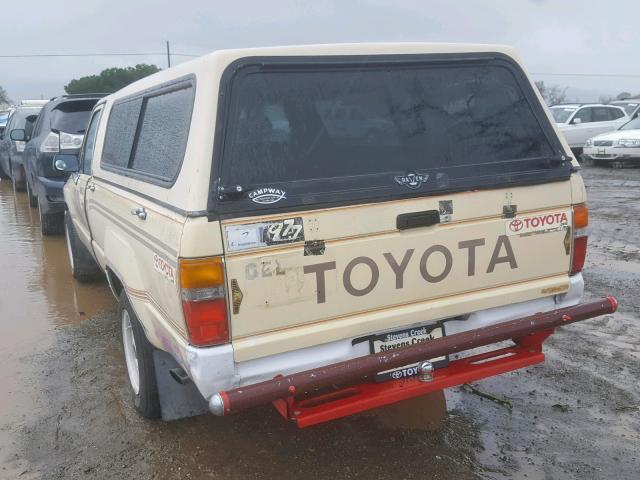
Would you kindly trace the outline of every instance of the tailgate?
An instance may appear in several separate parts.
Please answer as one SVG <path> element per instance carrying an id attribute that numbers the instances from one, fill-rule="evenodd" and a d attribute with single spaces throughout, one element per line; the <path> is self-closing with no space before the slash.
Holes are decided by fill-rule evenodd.
<path id="1" fill-rule="evenodd" d="M 223 222 L 229 292 L 234 292 L 231 319 L 231 330 L 238 359 L 246 359 L 402 326 L 514 302 L 507 290 L 518 284 L 522 299 L 530 299 L 567 291 L 570 256 L 567 227 L 571 221 L 571 191 L 567 181 L 550 184 L 416 199 Z M 437 210 L 442 222 L 431 226 L 398 230 L 398 215 Z M 434 300 L 455 299 L 446 309 L 434 309 Z M 515 209 L 518 213 L 512 218 L 504 213 Z M 318 328 L 319 322 L 327 323 L 332 328 Z"/>
<path id="2" fill-rule="evenodd" d="M 236 360 L 244 360 L 465 313 L 560 292 L 568 288 L 570 245 L 567 228 L 571 220 L 571 165 L 528 78 L 514 60 L 500 54 L 424 55 L 397 58 L 393 56 L 372 58 L 247 58 L 233 64 L 223 78 L 222 88 L 230 91 L 217 132 L 211 209 L 222 221 L 231 315 L 232 339 Z"/>

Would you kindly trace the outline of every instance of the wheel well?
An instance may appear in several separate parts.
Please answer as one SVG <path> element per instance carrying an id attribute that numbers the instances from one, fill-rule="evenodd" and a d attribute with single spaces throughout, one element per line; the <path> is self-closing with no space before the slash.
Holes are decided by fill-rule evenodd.
<path id="1" fill-rule="evenodd" d="M 106 270 L 106 274 L 109 286 L 112 292 L 116 298 L 119 298 L 122 291 L 124 287 L 122 283 L 119 278 L 111 268 L 107 267 Z"/>

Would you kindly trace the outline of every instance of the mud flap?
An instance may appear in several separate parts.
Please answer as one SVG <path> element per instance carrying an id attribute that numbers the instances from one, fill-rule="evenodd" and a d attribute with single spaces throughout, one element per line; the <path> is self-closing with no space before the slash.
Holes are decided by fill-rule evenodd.
<path id="1" fill-rule="evenodd" d="M 201 415 L 208 412 L 208 405 L 193 382 L 180 383 L 171 375 L 170 371 L 174 369 L 181 369 L 180 365 L 176 361 L 169 353 L 159 350 L 155 350 L 153 354 L 162 418 L 165 421 L 169 421 Z"/>

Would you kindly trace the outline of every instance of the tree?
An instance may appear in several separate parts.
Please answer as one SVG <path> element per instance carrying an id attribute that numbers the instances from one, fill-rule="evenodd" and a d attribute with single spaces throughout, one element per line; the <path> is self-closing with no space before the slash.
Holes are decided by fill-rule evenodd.
<path id="1" fill-rule="evenodd" d="M 143 64 L 139 64 L 134 67 L 130 67 L 122 68 L 116 67 L 105 69 L 98 75 L 85 76 L 78 79 L 73 79 L 64 88 L 68 94 L 87 93 L 112 93 L 135 81 L 157 72 L 161 70 L 155 65 Z"/>
<path id="2" fill-rule="evenodd" d="M 544 81 L 536 81 L 535 84 L 545 101 L 549 105 L 553 105 L 562 103 L 566 101 L 566 92 L 568 87 L 563 88 L 557 85 L 550 86 L 550 87 L 544 84 Z"/>
<path id="3" fill-rule="evenodd" d="M 4 89 L 4 88 L 0 86 L 0 107 L 4 107 L 8 106 L 12 104 L 12 100 L 9 98 L 7 93 Z"/>
<path id="4" fill-rule="evenodd" d="M 625 91 L 618 94 L 616 97 L 617 100 L 624 100 L 629 98 L 633 95 L 630 93 Z"/>

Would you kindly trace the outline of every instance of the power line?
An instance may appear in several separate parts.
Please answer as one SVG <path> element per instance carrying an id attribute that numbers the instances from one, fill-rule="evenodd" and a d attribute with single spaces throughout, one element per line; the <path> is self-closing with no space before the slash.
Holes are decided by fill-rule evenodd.
<path id="1" fill-rule="evenodd" d="M 166 52 L 147 52 L 145 53 L 95 53 L 73 54 L 26 54 L 4 55 L 0 55 L 0 58 L 38 58 L 61 57 L 98 57 L 121 56 L 166 56 Z M 193 58 L 201 56 L 199 55 L 170 52 L 172 56 L 192 57 Z"/>

